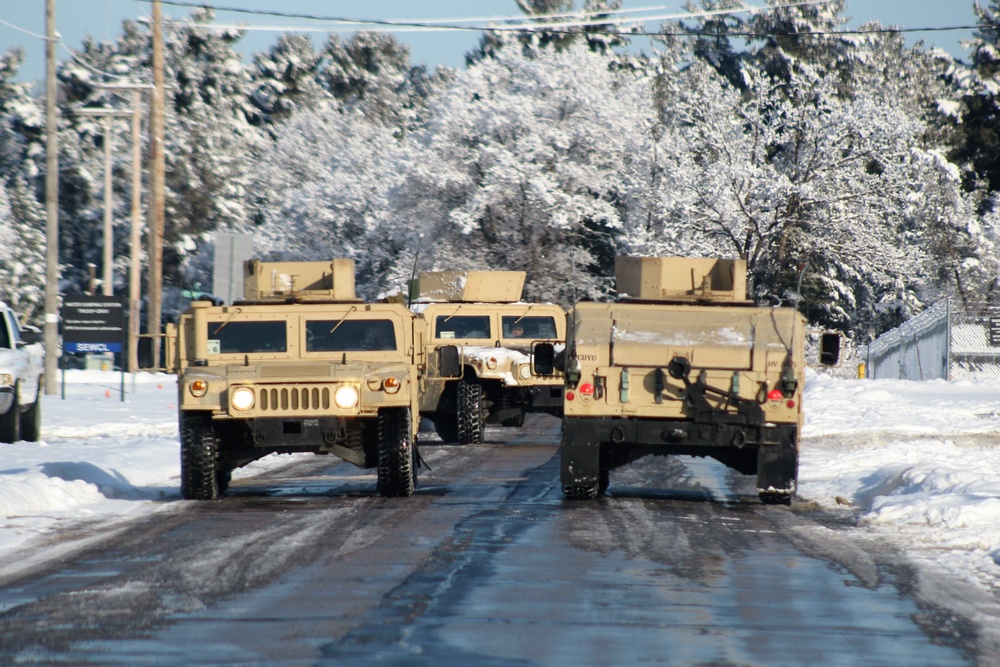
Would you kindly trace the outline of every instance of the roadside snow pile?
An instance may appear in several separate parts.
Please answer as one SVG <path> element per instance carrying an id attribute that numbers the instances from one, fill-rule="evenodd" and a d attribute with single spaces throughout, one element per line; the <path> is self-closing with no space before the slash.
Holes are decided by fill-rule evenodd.
<path id="1" fill-rule="evenodd" d="M 927 551 L 921 555 L 951 570 L 974 570 L 985 585 L 1000 586 L 1000 450 L 1000 381 L 973 382 L 862 380 L 835 380 L 822 375 L 808 378 L 805 402 L 807 416 L 800 465 L 800 496 L 831 509 L 849 504 L 861 512 L 861 526 Z"/>
<path id="2" fill-rule="evenodd" d="M 126 402 L 121 401 L 120 374 L 95 371 L 66 371 L 66 385 L 59 387 L 59 395 L 43 396 L 42 439 L 38 442 L 20 442 L 2 446 L 3 462 L 0 466 L 0 516 L 24 522 L 31 513 L 79 509 L 86 513 L 115 513 L 125 508 L 112 506 L 97 508 L 108 500 L 152 499 L 175 494 L 171 480 L 179 471 L 174 378 L 143 374 L 127 377 Z"/>

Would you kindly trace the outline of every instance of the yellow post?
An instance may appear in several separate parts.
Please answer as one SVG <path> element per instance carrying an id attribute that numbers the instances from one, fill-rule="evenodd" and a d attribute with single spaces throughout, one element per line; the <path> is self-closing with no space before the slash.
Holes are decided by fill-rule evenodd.
<path id="1" fill-rule="evenodd" d="M 858 372 L 857 379 L 866 379 L 866 367 L 864 362 L 858 363 Z"/>

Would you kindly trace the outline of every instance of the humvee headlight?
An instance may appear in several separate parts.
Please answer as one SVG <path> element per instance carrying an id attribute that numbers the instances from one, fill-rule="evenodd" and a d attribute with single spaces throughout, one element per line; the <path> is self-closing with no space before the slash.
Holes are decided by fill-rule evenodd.
<path id="1" fill-rule="evenodd" d="M 255 401 L 255 396 L 253 390 L 247 387 L 238 387 L 231 393 L 231 404 L 234 409 L 238 411 L 243 411 L 251 409 L 254 405 Z"/>
<path id="2" fill-rule="evenodd" d="M 337 389 L 334 396 L 334 399 L 337 406 L 343 409 L 351 408 L 357 405 L 359 397 L 358 391 L 354 386 L 348 385 L 344 385 Z"/>
<path id="3" fill-rule="evenodd" d="M 394 394 L 398 392 L 401 386 L 401 382 L 398 378 L 391 376 L 384 379 L 383 385 L 383 389 L 387 392 L 385 393 Z"/>
<path id="4" fill-rule="evenodd" d="M 525 364 L 520 366 L 518 370 L 518 374 L 521 378 L 526 380 L 531 377 L 531 369 L 529 365 Z"/>
<path id="5" fill-rule="evenodd" d="M 497 368 L 498 362 L 497 357 L 489 357 L 486 361 L 486 365 L 488 369 L 492 370 Z"/>

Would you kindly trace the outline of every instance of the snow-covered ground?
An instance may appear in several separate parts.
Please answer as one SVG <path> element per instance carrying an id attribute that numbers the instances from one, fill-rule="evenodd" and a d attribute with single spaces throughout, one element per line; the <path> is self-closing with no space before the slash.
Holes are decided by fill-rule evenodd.
<path id="1" fill-rule="evenodd" d="M 913 559 L 950 572 L 995 596 L 1000 594 L 1000 381 L 977 382 L 848 380 L 813 374 L 807 380 L 805 403 L 807 415 L 800 467 L 799 499 L 814 502 L 828 511 L 860 513 L 860 530 L 902 546 Z M 66 375 L 65 396 L 44 396 L 42 442 L 0 445 L 0 564 L 0 577 L 23 565 L 31 546 L 80 521 L 120 522 L 140 515 L 177 508 L 179 466 L 176 411 L 176 387 L 173 376 L 141 374 L 125 377 L 125 401 L 120 400 L 121 374 L 96 371 L 70 371 Z M 235 472 L 235 477 L 257 474 L 264 468 L 287 464 L 290 458 L 274 456 Z"/>

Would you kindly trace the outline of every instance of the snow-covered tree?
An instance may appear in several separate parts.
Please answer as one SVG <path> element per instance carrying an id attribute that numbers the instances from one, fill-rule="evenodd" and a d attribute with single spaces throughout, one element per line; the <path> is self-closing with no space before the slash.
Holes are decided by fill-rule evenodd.
<path id="1" fill-rule="evenodd" d="M 424 229 L 435 240 L 425 259 L 433 268 L 500 268 L 527 271 L 526 298 L 568 302 L 575 287 L 580 295 L 598 296 L 609 287 L 597 275 L 593 245 L 615 248 L 614 233 L 621 224 L 620 200 L 628 187 L 620 175 L 627 171 L 627 162 L 648 138 L 652 112 L 649 83 L 632 72 L 614 71 L 611 59 L 580 44 L 561 49 L 546 49 L 527 56 L 521 50 L 503 50 L 469 68 L 429 107 L 431 121 L 418 140 L 425 149 L 415 156 L 399 202 L 403 219 Z M 573 263 L 579 268 L 577 286 L 569 283 Z"/>
<path id="2" fill-rule="evenodd" d="M 252 121 L 259 126 L 270 126 L 287 120 L 299 109 L 317 108 L 331 101 L 330 96 L 320 84 L 318 76 L 324 54 L 317 52 L 308 36 L 293 34 L 286 34 L 279 37 L 277 42 L 268 52 L 256 54 L 252 70 L 251 101 L 258 111 L 258 116 Z"/>
<path id="3" fill-rule="evenodd" d="M 384 290 L 405 289 L 405 283 L 392 271 L 397 257 L 411 241 L 407 229 L 401 228 L 388 203 L 389 191 L 402 179 L 404 170 L 400 164 L 401 142 L 391 129 L 365 121 L 359 112 L 345 115 L 308 110 L 297 113 L 283 128 L 283 132 L 271 148 L 263 153 L 252 183 L 254 214 L 250 223 L 238 228 L 254 234 L 257 252 L 268 260 L 320 260 L 345 257 L 356 260 L 358 292 L 372 299 Z"/>
<path id="4" fill-rule="evenodd" d="M 409 59 L 409 48 L 391 35 L 360 31 L 345 41 L 335 34 L 330 36 L 322 52 L 329 61 L 319 69 L 319 83 L 348 109 L 360 111 L 369 122 L 374 122 L 404 130 L 409 129 L 418 119 L 426 97 L 434 84 L 423 66 L 411 66 Z"/>
<path id="5" fill-rule="evenodd" d="M 45 250 L 45 215 L 33 194 L 21 176 L 17 175 L 12 178 L 10 188 L 0 183 L 0 299 L 19 312 L 23 321 L 41 325 L 44 308 L 46 255 Z"/>

